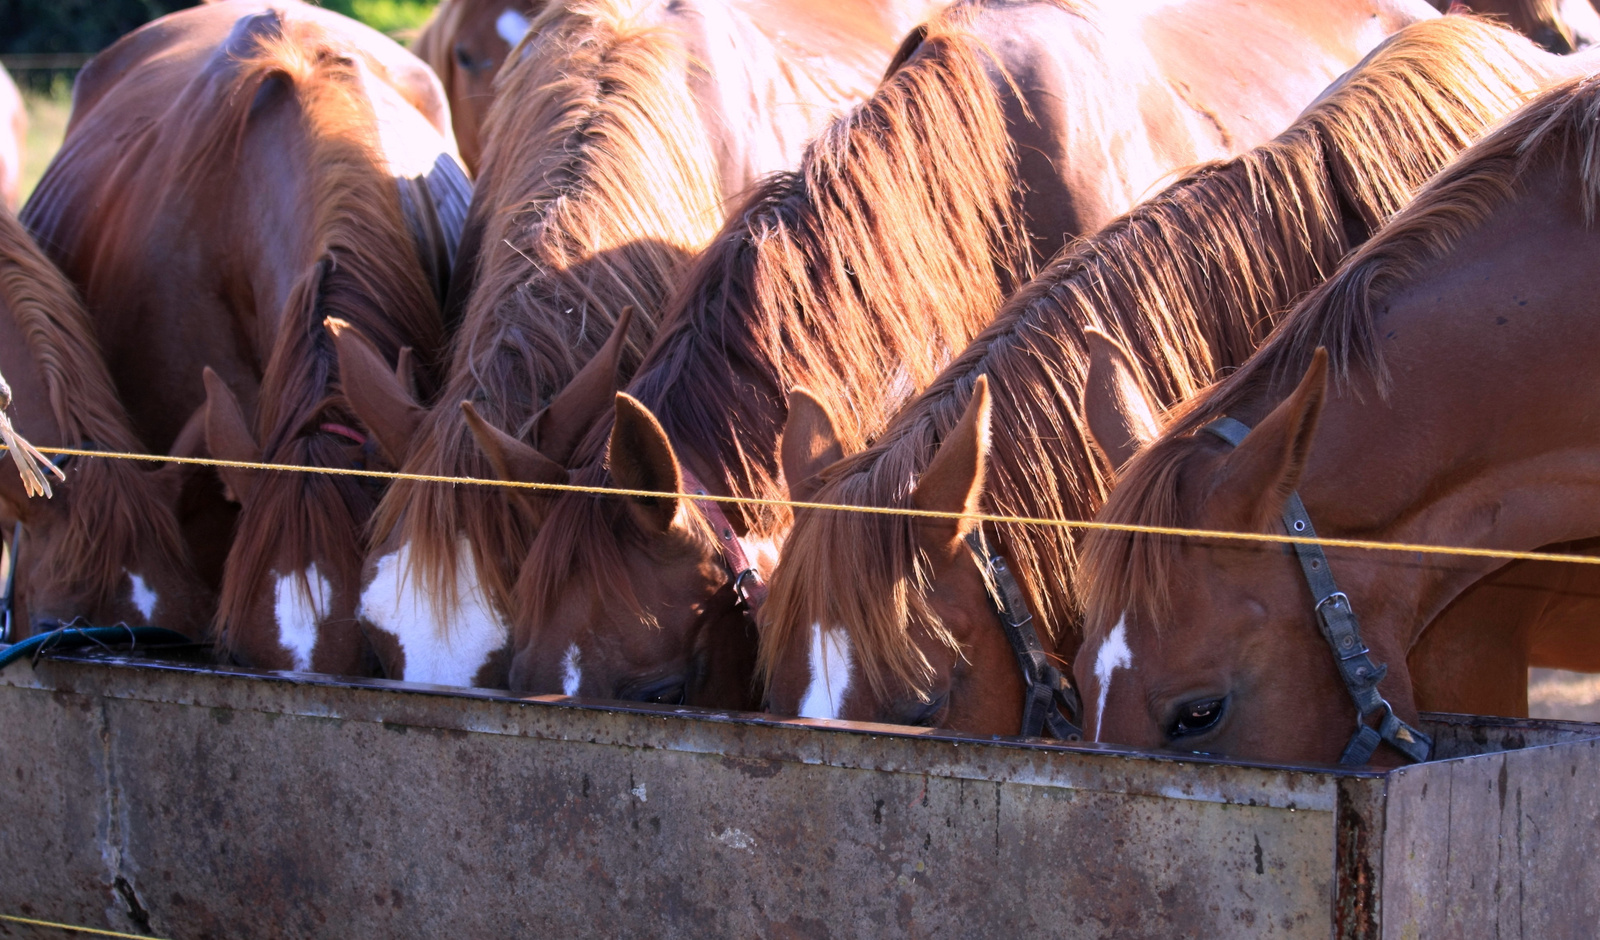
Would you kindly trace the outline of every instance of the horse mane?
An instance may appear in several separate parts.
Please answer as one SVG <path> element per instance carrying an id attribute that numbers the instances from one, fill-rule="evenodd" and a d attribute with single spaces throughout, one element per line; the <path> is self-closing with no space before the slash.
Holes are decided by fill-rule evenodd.
<path id="1" fill-rule="evenodd" d="M 1208 389 L 1170 415 L 1160 439 L 1130 461 L 1101 517 L 1106 522 L 1184 527 L 1192 524 L 1192 514 L 1178 497 L 1177 484 L 1199 453 L 1194 432 L 1206 423 L 1302 377 L 1318 347 L 1328 350 L 1331 374 L 1338 385 L 1348 388 L 1352 369 L 1363 369 L 1374 378 L 1379 396 L 1386 395 L 1389 375 L 1376 341 L 1376 317 L 1388 297 L 1447 256 L 1459 242 L 1522 192 L 1529 174 L 1552 168 L 1576 173 L 1586 223 L 1592 224 L 1600 197 L 1600 78 L 1584 77 L 1561 82 L 1521 109 L 1440 172 L 1409 206 L 1347 260 L 1338 273 L 1301 301 L 1274 331 L 1260 351 L 1232 375 Z M 1160 622 L 1170 609 L 1168 586 L 1182 546 L 1179 539 L 1091 533 L 1085 543 L 1085 574 L 1094 622 L 1104 622 L 1107 611 L 1138 610 Z"/>
<path id="2" fill-rule="evenodd" d="M 115 452 L 140 452 L 144 449 L 132 431 L 98 347 L 90 319 L 74 288 L 36 246 L 16 217 L 0 209 L 0 301 L 19 328 L 48 393 L 48 404 L 66 447 L 89 445 Z M 91 606 L 108 602 L 123 582 L 127 561 L 153 548 L 186 565 L 188 559 L 172 507 L 161 499 L 145 469 L 134 461 L 77 457 L 72 464 L 65 494 L 71 536 L 57 541 L 53 556 L 42 561 L 55 576 L 86 591 Z"/>
<path id="3" fill-rule="evenodd" d="M 910 507 L 914 484 L 960 419 L 980 373 L 990 377 L 993 437 L 983 504 L 985 513 L 1054 519 L 1087 519 L 1105 498 L 1111 476 L 1089 441 L 1079 401 L 1089 362 L 1084 330 L 1094 326 L 1119 336 L 1142 364 L 1154 393 L 1169 401 L 1193 394 L 1224 366 L 1245 360 L 1280 313 L 1334 270 L 1349 248 L 1400 208 L 1432 173 L 1539 86 L 1531 59 L 1545 55 L 1512 33 L 1459 16 L 1412 25 L 1372 55 L 1276 139 L 1230 160 L 1202 165 L 1096 234 L 1064 249 L 917 401 L 907 407 L 874 446 L 831 467 L 816 501 L 853 505 Z M 768 596 L 758 669 L 768 679 L 797 630 L 818 622 L 844 627 L 866 675 L 882 695 L 889 675 L 912 689 L 925 688 L 929 666 L 906 627 L 914 618 L 954 646 L 929 601 L 931 562 L 916 546 L 916 520 L 908 517 L 815 511 L 799 513 Z M 1037 605 L 1036 619 L 1060 645 L 1078 629 L 1074 537 L 1066 528 L 1003 524 L 989 529 Z"/>
<path id="4" fill-rule="evenodd" d="M 486 146 L 468 227 L 480 229 L 474 285 L 444 392 L 417 432 L 406 468 L 410 472 L 490 478 L 494 475 L 461 414 L 459 402 L 471 399 L 487 421 L 526 438 L 536 415 L 602 345 L 625 306 L 635 307 L 634 325 L 622 367 L 631 372 L 673 285 L 720 224 L 722 196 L 713 155 L 686 79 L 680 42 L 671 29 L 646 22 L 653 0 L 570 0 L 549 5 L 536 18 L 521 56 L 507 61 L 485 125 Z M 397 482 L 386 495 L 373 521 L 374 545 L 398 530 L 412 551 L 412 572 L 443 603 L 455 603 L 458 532 L 471 546 L 486 592 L 497 601 L 509 596 L 509 573 L 525 554 L 529 533 L 495 488 L 453 488 Z"/>
<path id="5" fill-rule="evenodd" d="M 809 145 L 798 169 L 772 175 L 751 192 L 696 263 L 669 305 L 663 326 L 629 390 L 655 414 L 679 454 L 697 454 L 740 495 L 783 497 L 776 451 L 789 388 L 803 384 L 837 407 L 838 431 L 847 446 L 859 447 L 913 391 L 930 381 L 952 353 L 981 329 L 1028 267 L 1026 236 L 1014 198 L 1014 157 L 1001 105 L 985 69 L 985 50 L 965 29 L 965 12 L 935 20 L 919 54 L 885 80 L 871 98 L 831 124 Z M 565 496 L 553 502 L 517 588 L 517 609 L 546 612 L 574 576 L 644 614 L 619 563 L 623 544 L 640 544 L 629 514 L 612 501 Z M 613 419 L 608 416 L 580 444 L 573 481 L 601 485 L 610 479 L 604 460 Z M 756 536 L 769 535 L 790 520 L 786 508 L 739 508 L 747 526 Z"/>
<path id="6" fill-rule="evenodd" d="M 376 147 L 375 116 L 355 62 L 314 24 L 288 20 L 254 38 L 253 50 L 236 52 L 226 79 L 190 89 L 203 98 L 185 111 L 190 180 L 232 167 L 260 95 L 272 81 L 280 84 L 298 106 L 309 149 L 311 264 L 291 289 L 263 375 L 256 417 L 256 436 L 266 460 L 315 466 L 340 465 L 345 445 L 325 435 L 310 434 L 322 420 L 356 424 L 338 390 L 337 355 L 323 323 L 328 316 L 341 318 L 366 335 L 391 362 L 409 345 L 426 364 L 441 344 L 442 326 L 434 293 L 423 272 L 401 209 L 396 181 Z M 359 529 L 376 502 L 366 487 L 353 478 L 311 473 L 262 473 L 241 518 L 225 574 L 216 622 L 219 642 L 227 645 L 229 624 L 241 621 L 281 547 L 291 548 L 289 563 L 300 576 L 315 557 L 360 559 Z"/>

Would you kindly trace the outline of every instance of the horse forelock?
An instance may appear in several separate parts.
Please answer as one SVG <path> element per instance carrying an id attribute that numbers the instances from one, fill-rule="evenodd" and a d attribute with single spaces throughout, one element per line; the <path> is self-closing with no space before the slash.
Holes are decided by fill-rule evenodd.
<path id="1" fill-rule="evenodd" d="M 348 321 L 392 361 L 407 345 L 417 350 L 424 386 L 441 343 L 442 325 L 433 291 L 423 272 L 399 203 L 398 188 L 378 145 L 377 118 L 352 59 L 320 44 L 321 30 L 291 21 L 283 36 L 262 38 L 253 57 L 239 60 L 235 88 L 214 98 L 217 133 L 232 136 L 248 133 L 248 105 L 265 76 L 281 76 L 294 95 L 306 137 L 305 179 L 310 213 L 307 253 L 316 259 L 291 291 L 262 378 L 256 430 L 266 460 L 338 465 L 344 462 L 337 445 L 304 437 L 321 414 L 344 423 L 355 423 L 337 397 L 337 356 L 322 321 L 331 316 Z M 322 565 L 360 563 L 356 534 L 371 510 L 366 492 L 352 481 L 324 476 L 268 473 L 259 478 L 248 515 L 263 520 L 259 528 L 242 527 L 230 555 L 217 617 L 225 638 L 227 625 L 242 619 L 279 551 L 288 550 L 298 573 L 314 559 Z"/>
<path id="2" fill-rule="evenodd" d="M 771 176 L 746 198 L 666 307 L 664 327 L 628 389 L 655 413 L 679 454 L 694 454 L 716 467 L 736 495 L 776 498 L 784 494 L 776 451 L 787 389 L 803 384 L 836 404 L 845 449 L 857 449 L 900 405 L 892 386 L 920 387 L 983 325 L 1028 265 L 1021 223 L 1010 197 L 1013 157 L 998 99 L 983 69 L 983 53 L 958 26 L 935 26 L 918 57 L 889 77 L 872 98 L 822 132 L 807 151 L 799 170 Z M 607 518 L 574 505 L 588 497 L 562 496 L 544 525 L 563 528 L 560 538 L 541 535 L 524 567 L 564 571 L 601 589 L 615 569 L 566 563 L 589 525 L 599 540 Z M 788 526 L 790 514 L 784 507 L 738 507 L 753 537 L 765 538 Z M 601 480 L 610 421 L 593 428 L 578 450 L 578 462 Z M 546 610 L 560 585 L 544 574 L 547 589 L 518 597 L 534 611 Z M 884 363 L 903 363 L 906 374 L 898 383 Z"/>
<path id="3" fill-rule="evenodd" d="M 506 64 L 488 117 L 482 170 L 469 224 L 484 228 L 475 285 L 455 348 L 447 388 L 420 429 L 406 467 L 413 472 L 492 477 L 459 410 L 460 401 L 473 400 L 487 420 L 513 433 L 525 434 L 537 413 L 603 344 L 624 307 L 635 307 L 634 328 L 621 368 L 630 373 L 674 283 L 720 222 L 720 190 L 712 148 L 685 78 L 680 39 L 672 30 L 644 22 L 639 0 L 587 0 L 545 7 L 524 55 Z M 400 484 L 387 493 L 373 522 L 374 545 L 396 536 L 412 547 L 413 571 L 423 588 L 454 604 L 458 538 L 467 536 L 486 589 L 496 604 L 506 604 L 530 534 L 494 490 Z"/>
<path id="4" fill-rule="evenodd" d="M 66 446 L 89 444 L 119 452 L 140 452 L 144 449 L 133 433 L 98 348 L 89 317 L 74 288 L 33 243 L 15 216 L 0 210 L 0 303 L 19 326 L 49 394 L 49 406 Z M 131 461 L 79 458 L 72 465 L 67 518 L 73 536 L 57 541 L 53 556 L 43 561 L 54 578 L 80 585 L 99 604 L 109 600 L 122 585 L 126 564 L 142 554 L 162 554 L 182 570 L 189 565 L 172 507 L 162 500 L 143 467 Z"/>
<path id="5" fill-rule="evenodd" d="M 1142 364 L 1156 394 L 1169 402 L 1194 394 L 1212 380 L 1219 363 L 1244 361 L 1281 312 L 1333 270 L 1349 247 L 1343 212 L 1373 228 L 1402 206 L 1428 175 L 1538 87 L 1533 47 L 1507 32 L 1459 18 L 1411 28 L 1277 139 L 1229 161 L 1202 166 L 1098 233 L 1071 246 L 1010 300 L 991 325 L 869 448 L 837 466 L 816 500 L 882 506 L 908 505 L 908 489 L 961 418 L 978 373 L 989 375 L 995 429 L 983 503 L 986 512 L 1035 518 L 1082 519 L 1094 514 L 1110 486 L 1106 470 L 1091 450 L 1079 406 L 1088 362 L 1083 329 L 1092 325 L 1118 334 Z M 793 631 L 823 620 L 845 629 L 864 660 L 880 662 L 901 679 L 916 674 L 920 655 L 905 625 L 930 585 L 914 553 L 887 548 L 910 543 L 914 519 L 844 514 L 797 526 L 788 538 L 769 598 L 761 661 L 769 679 Z M 1080 629 L 1077 544 L 1067 529 L 1005 524 L 991 528 L 1020 581 L 1036 587 L 1037 619 L 1053 637 Z M 875 551 L 857 558 L 844 547 L 865 544 Z"/>
<path id="6" fill-rule="evenodd" d="M 1527 173 L 1565 159 L 1578 171 L 1583 207 L 1590 219 L 1600 191 L 1600 147 L 1600 79 L 1572 79 L 1548 90 L 1497 125 L 1495 121 L 1537 92 L 1547 73 L 1527 41 L 1468 18 L 1454 16 L 1409 28 L 1374 60 L 1372 74 L 1347 92 L 1343 114 L 1325 123 L 1324 135 L 1342 129 L 1355 140 L 1360 117 L 1385 129 L 1364 148 L 1329 146 L 1341 195 L 1367 212 L 1392 203 L 1399 212 L 1343 262 L 1335 274 L 1301 298 L 1281 320 L 1258 352 L 1234 373 L 1169 414 L 1161 439 L 1132 458 L 1099 518 L 1110 523 L 1184 527 L 1192 524 L 1195 508 L 1180 497 L 1179 487 L 1205 450 L 1194 432 L 1213 420 L 1300 380 L 1318 348 L 1327 348 L 1333 381 L 1348 385 L 1353 368 L 1368 371 L 1383 395 L 1388 377 L 1376 341 L 1376 317 L 1388 295 L 1446 256 L 1465 235 L 1518 195 Z M 1170 614 L 1169 589 L 1185 542 L 1177 538 L 1095 531 L 1085 539 L 1083 577 L 1088 622 L 1105 628 L 1127 609 L 1141 612 L 1143 622 L 1160 623 Z M 1429 166 L 1445 167 L 1429 179 Z M 1399 160 L 1409 153 L 1424 159 Z"/>

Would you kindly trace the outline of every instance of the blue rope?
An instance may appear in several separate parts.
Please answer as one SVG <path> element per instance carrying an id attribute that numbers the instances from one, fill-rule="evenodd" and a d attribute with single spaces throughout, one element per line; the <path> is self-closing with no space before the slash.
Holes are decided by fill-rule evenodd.
<path id="1" fill-rule="evenodd" d="M 66 649 L 113 643 L 128 643 L 131 647 L 141 643 L 151 644 L 192 643 L 191 638 L 166 628 L 144 626 L 132 627 L 126 625 L 110 627 L 64 627 L 32 637 L 0 650 L 0 670 L 24 657 L 35 655 L 49 649 Z"/>

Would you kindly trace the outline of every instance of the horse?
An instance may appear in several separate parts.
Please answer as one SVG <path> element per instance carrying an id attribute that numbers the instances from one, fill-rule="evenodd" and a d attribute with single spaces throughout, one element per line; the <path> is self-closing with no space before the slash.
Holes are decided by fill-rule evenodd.
<path id="1" fill-rule="evenodd" d="M 1334 270 L 1341 257 L 1402 206 L 1434 171 L 1546 83 L 1562 62 L 1509 32 L 1461 17 L 1444 17 L 1402 30 L 1329 91 L 1279 138 L 1231 161 L 1202 166 L 1053 261 L 871 446 L 830 467 L 818 460 L 784 467 L 788 480 L 819 479 L 808 499 L 833 504 L 1069 520 L 1087 518 L 1103 500 L 1114 464 L 1102 458 L 1110 433 L 1094 441 L 1080 400 L 1093 363 L 1116 349 L 1090 328 L 1107 331 L 1133 350 L 1127 375 L 1165 402 L 1185 397 L 1252 351 L 1281 311 Z M 1017 734 L 1023 723 L 1024 686 L 1017 656 L 996 621 L 996 597 L 1012 622 L 1031 623 L 1056 663 L 1069 663 L 1078 646 L 1075 538 L 1069 529 L 840 512 L 802 509 L 783 548 L 761 619 L 760 671 L 771 711 L 779 714 L 941 726 L 981 734 Z M 812 422 L 795 453 L 829 453 L 827 424 Z M 1001 565 L 1009 571 L 1017 598 L 1006 600 Z"/>
<path id="2" fill-rule="evenodd" d="M 324 320 L 352 324 L 393 369 L 414 348 L 415 379 L 430 392 L 442 335 L 441 305 L 454 237 L 443 221 L 464 216 L 468 183 L 456 158 L 440 86 L 425 65 L 373 30 L 308 4 L 228 2 L 175 12 L 125 37 L 90 63 L 77 82 L 67 139 L 26 209 L 26 220 L 83 290 L 112 372 L 142 439 L 162 446 L 185 437 L 219 458 L 325 467 L 365 466 L 383 457 L 343 400 L 334 342 Z M 226 558 L 215 628 L 218 643 L 239 662 L 260 667 L 347 673 L 371 671 L 371 655 L 354 620 L 361 555 L 360 533 L 377 495 L 353 478 L 225 469 L 220 473 L 226 495 L 241 504 L 238 534 L 224 553 L 214 531 L 197 535 L 203 551 Z M 215 478 L 194 481 L 214 493 Z"/>
<path id="3" fill-rule="evenodd" d="M 574 461 L 574 481 L 631 488 L 782 498 L 779 441 L 795 384 L 819 402 L 847 403 L 838 413 L 842 447 L 859 447 L 988 320 L 1015 282 L 1015 260 L 992 282 L 981 245 L 995 236 L 977 228 L 954 240 L 947 219 L 973 213 L 995 197 L 956 163 L 956 152 L 1035 152 L 1033 133 L 1012 122 L 951 152 L 960 114 L 981 114 L 967 77 L 978 63 L 978 98 L 988 89 L 1027 103 L 1051 134 L 1051 154 L 1099 150 L 1106 140 L 1087 133 L 1070 142 L 1058 137 L 1093 121 L 1085 114 L 1060 113 L 1058 93 L 1097 115 L 1105 100 L 1126 101 L 1146 127 L 1174 114 L 1160 91 L 1192 61 L 1145 64 L 1137 42 L 1152 41 L 1151 57 L 1186 26 L 1178 15 L 1163 20 L 1085 19 L 1076 8 L 976 4 L 955 9 L 913 37 L 914 48 L 876 96 L 819 138 L 799 172 L 754 194 L 699 263 L 668 316 L 669 330 L 655 344 L 611 420 L 601 420 Z M 517 585 L 512 689 L 750 707 L 755 637 L 747 591 L 766 571 L 791 519 L 785 511 L 722 510 L 696 500 L 598 502 L 576 494 L 551 500 Z M 1048 165 L 1048 179 L 1020 177 L 1030 195 L 1047 194 L 1046 202 L 1012 204 L 1027 221 L 1028 251 L 1097 212 L 1092 207 L 1146 166 L 1131 145 L 1121 161 L 1098 161 L 1088 152 L 1074 166 Z M 1095 49 L 1091 62 L 1122 49 L 1132 68 L 1113 79 L 1090 69 L 1074 81 L 1051 50 L 1075 43 Z M 1281 104 L 1275 97 L 1245 118 L 1237 100 L 1217 102 L 1240 137 Z M 1130 134 L 1156 151 L 1157 139 L 1186 153 L 1208 146 L 1204 136 Z M 982 287 L 954 318 L 945 311 L 957 291 Z M 1019 77 L 1021 98 L 996 73 Z M 1280 87 L 1293 87 L 1307 77 L 1296 71 Z M 1216 91 L 1193 76 L 1197 95 Z M 1264 62 L 1240 60 L 1240 68 L 1267 68 Z M 1286 123 L 1305 100 L 1280 113 Z M 1215 12 L 1202 4 L 1187 15 Z"/>
<path id="4" fill-rule="evenodd" d="M 646 0 L 573 0 L 544 9 L 518 55 L 504 70 L 488 122 L 488 143 L 446 311 L 462 311 L 446 390 L 431 411 L 395 382 L 354 403 L 365 422 L 402 454 L 408 473 L 493 478 L 495 470 L 477 446 L 459 402 L 470 399 L 483 420 L 563 460 L 597 415 L 610 407 L 617 369 L 624 376 L 635 368 L 673 287 L 716 232 L 729 205 L 760 176 L 792 165 L 818 125 L 871 91 L 904 28 L 925 9 L 923 2 L 815 4 L 803 0 L 707 6 Z M 491 489 L 400 482 L 391 488 L 378 509 L 365 570 L 361 617 L 390 677 L 463 685 L 505 686 L 506 607 L 530 533 L 519 502 Z M 614 331 L 620 313 L 630 305 L 635 312 L 613 368 L 595 365 L 597 380 L 559 402 L 554 399 Z"/>
<path id="5" fill-rule="evenodd" d="M 1527 105 L 1460 157 L 1281 323 L 1260 351 L 1233 374 L 1183 406 L 1124 470 L 1099 519 L 1133 524 L 1299 535 L 1516 550 L 1597 537 L 1595 453 L 1579 429 L 1596 403 L 1570 376 L 1586 374 L 1599 335 L 1589 309 L 1596 281 L 1587 262 L 1600 244 L 1593 222 L 1600 185 L 1592 158 L 1600 141 L 1600 78 L 1568 79 Z M 1099 741 L 1220 753 L 1253 759 L 1389 765 L 1430 756 L 1430 741 L 1419 729 L 1407 655 L 1441 610 L 1506 560 L 1424 552 L 1361 551 L 1096 532 L 1084 544 L 1086 642 L 1074 669 L 1088 703 L 1086 728 Z M 1590 664 L 1596 648 L 1591 627 L 1559 638 L 1573 662 Z M 1486 396 L 1465 391 L 1499 375 L 1518 376 Z"/>
<path id="6" fill-rule="evenodd" d="M 483 148 L 482 126 L 494 93 L 494 79 L 508 55 L 527 33 L 535 15 L 546 4 L 532 0 L 443 0 L 418 35 L 410 49 L 433 68 L 443 85 L 451 113 L 454 132 L 461 159 L 470 172 L 477 173 Z"/>
<path id="7" fill-rule="evenodd" d="M 1600 42 L 1600 16 L 1591 0 L 1443 0 L 1429 0 L 1442 12 L 1448 9 L 1462 9 L 1497 20 L 1531 39 L 1547 51 L 1557 54 L 1567 54 L 1588 48 Z"/>
<path id="8" fill-rule="evenodd" d="M 14 213 L 20 203 L 23 160 L 23 144 L 26 138 L 28 119 L 24 102 L 15 84 L 6 70 L 0 65 L 0 208 Z"/>
<path id="9" fill-rule="evenodd" d="M 0 615 L 11 643 L 34 632 L 81 619 L 98 624 L 162 625 L 197 638 L 204 633 L 214 598 L 192 569 L 175 514 L 179 478 L 173 465 L 156 470 L 125 460 L 78 456 L 54 460 L 63 482 L 33 499 L 16 473 L 0 472 L 0 517 L 10 529 L 10 583 L 0 590 Z M 128 423 L 96 344 L 92 324 L 74 289 L 46 258 L 11 212 L 0 208 L 0 371 L 8 379 L 18 432 L 40 446 L 130 452 L 143 449 Z M 26 460 L 26 455 L 9 452 L 12 462 Z"/>

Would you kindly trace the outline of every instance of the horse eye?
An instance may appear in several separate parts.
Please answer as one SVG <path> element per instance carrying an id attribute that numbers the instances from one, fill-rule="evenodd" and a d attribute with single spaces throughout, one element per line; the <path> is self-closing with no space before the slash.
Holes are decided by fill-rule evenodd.
<path id="1" fill-rule="evenodd" d="M 1224 712 L 1226 701 L 1225 697 L 1190 702 L 1180 706 L 1167 733 L 1168 738 L 1179 738 L 1196 735 L 1210 730 L 1217 724 Z"/>
<path id="2" fill-rule="evenodd" d="M 454 56 L 459 66 L 468 70 L 475 70 L 475 62 L 469 50 L 463 45 L 457 45 L 454 50 Z"/>

